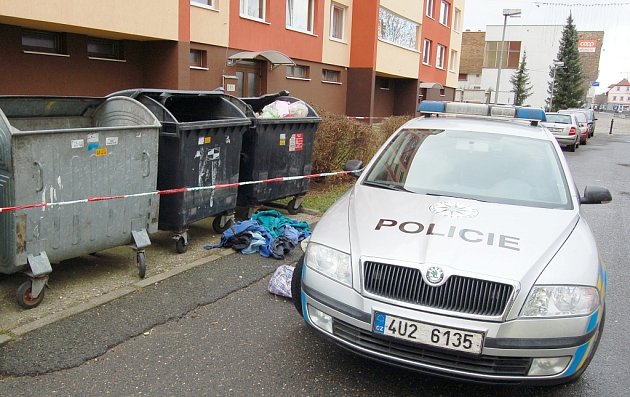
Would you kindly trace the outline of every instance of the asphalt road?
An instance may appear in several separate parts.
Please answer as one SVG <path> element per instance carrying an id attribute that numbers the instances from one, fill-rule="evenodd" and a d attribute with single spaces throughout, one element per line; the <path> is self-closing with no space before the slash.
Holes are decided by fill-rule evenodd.
<path id="1" fill-rule="evenodd" d="M 626 270 L 630 253 L 630 135 L 596 133 L 595 137 L 575 153 L 565 153 L 579 188 L 589 184 L 609 187 L 614 201 L 606 205 L 583 206 L 583 212 L 596 236 L 601 255 L 608 267 L 607 325 L 599 350 L 584 376 L 574 384 L 550 388 L 506 388 L 449 381 L 387 366 L 354 356 L 321 339 L 305 326 L 289 301 L 266 292 L 269 275 L 278 265 L 296 260 L 298 251 L 282 262 L 255 256 L 231 255 L 193 269 L 92 310 L 36 330 L 0 348 L 0 396 L 41 395 L 160 395 L 225 395 L 386 396 L 390 395 L 471 396 L 503 395 L 520 396 L 626 396 L 630 387 L 627 361 L 630 356 L 630 340 L 626 331 L 630 323 L 630 273 Z"/>

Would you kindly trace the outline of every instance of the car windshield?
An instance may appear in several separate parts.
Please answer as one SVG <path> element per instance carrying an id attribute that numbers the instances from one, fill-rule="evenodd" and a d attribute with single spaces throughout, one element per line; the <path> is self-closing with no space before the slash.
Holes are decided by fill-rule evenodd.
<path id="1" fill-rule="evenodd" d="M 557 154 L 551 142 L 531 138 L 487 133 L 447 130 L 406 129 L 399 132 L 369 169 L 363 184 L 376 187 L 425 194 L 464 198 L 490 202 L 548 208 L 572 209 L 572 205 L 566 179 Z"/>
<path id="2" fill-rule="evenodd" d="M 550 123 L 555 123 L 570 124 L 571 122 L 571 117 L 570 115 L 562 114 L 551 114 L 547 113 L 546 116 L 546 121 Z"/>

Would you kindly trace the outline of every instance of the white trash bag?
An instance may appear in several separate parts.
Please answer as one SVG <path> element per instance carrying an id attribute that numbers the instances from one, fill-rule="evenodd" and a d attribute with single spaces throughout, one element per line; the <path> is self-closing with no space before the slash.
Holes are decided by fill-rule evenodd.
<path id="1" fill-rule="evenodd" d="M 293 274 L 295 267 L 288 265 L 280 265 L 276 270 L 272 276 L 269 282 L 268 287 L 268 291 L 273 294 L 285 297 L 290 298 L 292 297 L 291 288 L 291 282 Z"/>

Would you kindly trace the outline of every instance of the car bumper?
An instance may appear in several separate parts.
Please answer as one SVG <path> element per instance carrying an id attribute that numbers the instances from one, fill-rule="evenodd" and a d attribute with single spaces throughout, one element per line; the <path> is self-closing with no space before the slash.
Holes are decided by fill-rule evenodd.
<path id="1" fill-rule="evenodd" d="M 302 283 L 302 303 L 304 319 L 308 324 L 339 345 L 362 356 L 398 366 L 446 377 L 486 383 L 529 384 L 557 384 L 566 382 L 579 375 L 596 349 L 601 315 L 599 310 L 590 316 L 558 319 L 522 320 L 495 322 L 463 318 L 427 312 L 382 302 L 364 297 L 354 290 L 309 269 L 305 266 Z M 439 326 L 482 332 L 485 336 L 480 354 L 464 353 L 411 342 L 373 332 L 373 316 L 377 312 Z M 541 376 L 532 373 L 536 363 L 562 357 L 564 361 L 563 367 L 554 373 Z M 319 312 L 329 316 L 331 324 L 323 326 L 317 318 Z"/>
<path id="2" fill-rule="evenodd" d="M 577 135 L 566 136 L 554 135 L 554 136 L 559 144 L 564 146 L 568 146 L 575 145 L 578 140 L 578 139 Z"/>

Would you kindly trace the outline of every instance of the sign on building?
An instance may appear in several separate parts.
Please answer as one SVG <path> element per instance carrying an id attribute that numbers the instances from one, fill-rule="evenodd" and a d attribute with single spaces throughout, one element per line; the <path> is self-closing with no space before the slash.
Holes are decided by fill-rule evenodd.
<path id="1" fill-rule="evenodd" d="M 584 39 L 582 40 L 578 40 L 578 51 L 581 52 L 593 52 L 593 54 L 596 50 L 597 42 L 597 40 L 588 39 Z"/>

